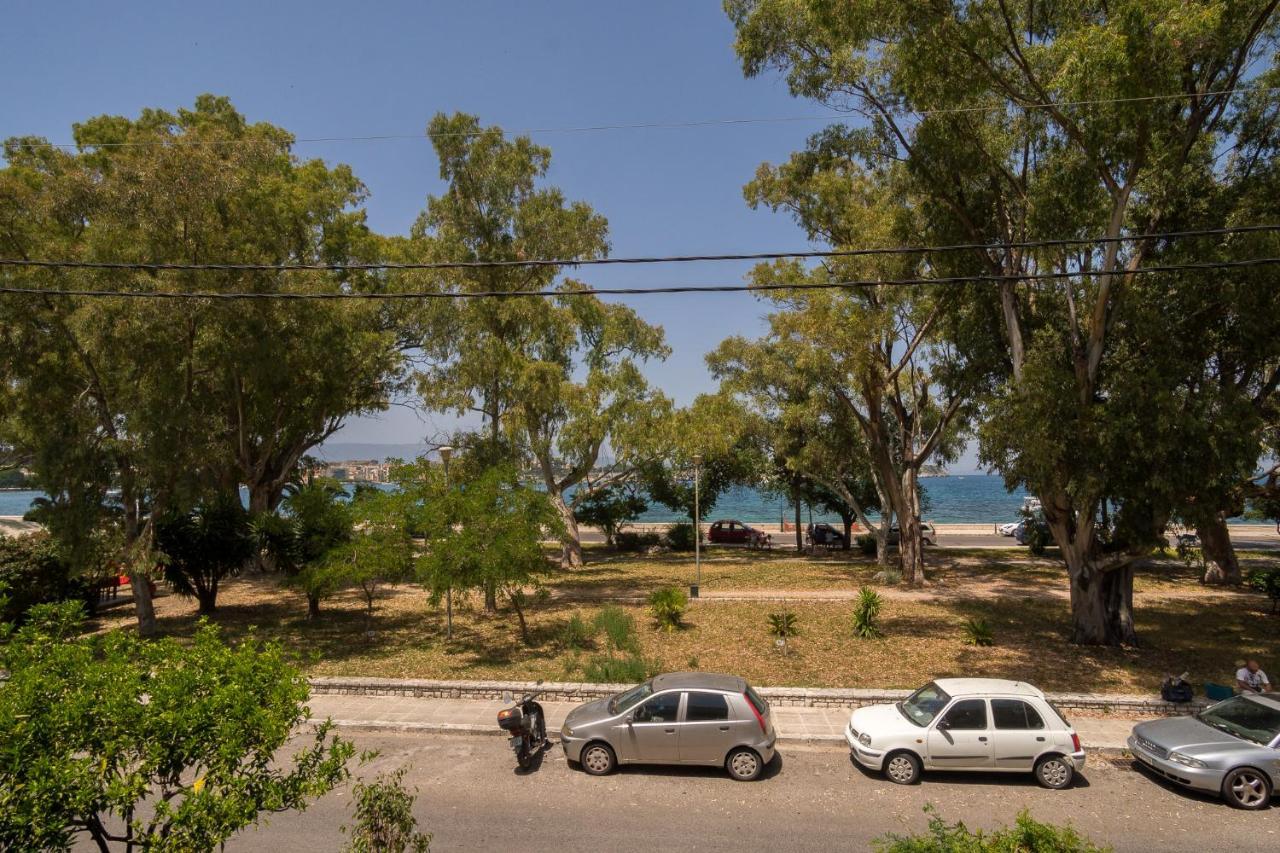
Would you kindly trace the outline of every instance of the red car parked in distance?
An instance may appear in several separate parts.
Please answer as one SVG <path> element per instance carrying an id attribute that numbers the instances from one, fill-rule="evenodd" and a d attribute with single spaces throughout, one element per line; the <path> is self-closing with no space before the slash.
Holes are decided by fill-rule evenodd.
<path id="1" fill-rule="evenodd" d="M 719 520 L 710 525 L 708 536 L 708 542 L 718 544 L 743 544 L 753 548 L 766 548 L 771 547 L 771 535 L 736 520 Z"/>

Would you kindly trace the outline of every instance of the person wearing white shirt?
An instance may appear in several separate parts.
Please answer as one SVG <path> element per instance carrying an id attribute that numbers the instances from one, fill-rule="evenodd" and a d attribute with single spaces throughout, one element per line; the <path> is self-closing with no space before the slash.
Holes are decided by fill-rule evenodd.
<path id="1" fill-rule="evenodd" d="M 1270 691 L 1271 687 L 1268 677 L 1261 669 L 1257 660 L 1251 659 L 1236 672 L 1237 688 L 1240 693 L 1262 693 Z"/>

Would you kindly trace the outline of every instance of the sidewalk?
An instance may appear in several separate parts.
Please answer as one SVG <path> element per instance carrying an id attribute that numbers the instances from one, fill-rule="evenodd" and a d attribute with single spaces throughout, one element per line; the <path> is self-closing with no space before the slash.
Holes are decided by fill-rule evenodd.
<path id="1" fill-rule="evenodd" d="M 499 701 L 359 695 L 316 694 L 308 702 L 315 719 L 331 718 L 339 728 L 500 736 L 504 734 L 496 724 L 496 712 L 510 704 Z M 849 717 L 848 709 L 774 706 L 771 711 L 780 742 L 844 744 L 842 733 Z M 1074 716 L 1071 721 L 1087 750 L 1121 750 L 1136 719 Z M 554 736 L 576 703 L 548 702 L 543 704 L 548 720 L 548 734 Z"/>

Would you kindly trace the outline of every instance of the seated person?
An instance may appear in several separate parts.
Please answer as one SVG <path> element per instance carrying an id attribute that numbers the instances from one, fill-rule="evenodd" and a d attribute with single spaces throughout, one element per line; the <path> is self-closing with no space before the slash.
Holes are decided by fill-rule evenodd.
<path id="1" fill-rule="evenodd" d="M 1241 693 L 1264 693 L 1271 691 L 1271 685 L 1267 676 L 1260 668 L 1258 661 L 1250 658 L 1236 673 L 1237 691 Z"/>

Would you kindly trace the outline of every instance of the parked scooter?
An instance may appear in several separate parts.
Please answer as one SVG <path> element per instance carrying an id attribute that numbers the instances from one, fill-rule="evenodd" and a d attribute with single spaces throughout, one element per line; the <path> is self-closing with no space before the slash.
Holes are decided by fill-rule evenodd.
<path id="1" fill-rule="evenodd" d="M 497 715 L 499 727 L 511 735 L 509 742 L 516 755 L 519 768 L 526 771 L 532 765 L 534 758 L 547 744 L 545 715 L 542 706 L 534 700 L 542 691 L 537 691 L 524 695 L 513 707 L 501 710 Z"/>

